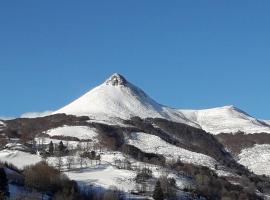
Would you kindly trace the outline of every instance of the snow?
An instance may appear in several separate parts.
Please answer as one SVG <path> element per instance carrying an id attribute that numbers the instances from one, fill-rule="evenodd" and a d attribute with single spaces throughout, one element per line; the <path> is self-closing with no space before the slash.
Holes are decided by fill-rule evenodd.
<path id="1" fill-rule="evenodd" d="M 135 165 L 137 166 L 146 167 L 146 163 L 139 162 L 130 158 L 129 159 L 120 152 L 103 152 L 101 159 L 101 165 L 90 164 L 90 161 L 88 161 L 87 167 L 80 169 L 78 162 L 72 171 L 68 171 L 64 169 L 64 172 L 69 178 L 78 182 L 79 186 L 83 188 L 91 185 L 94 189 L 98 190 L 109 189 L 115 187 L 119 190 L 124 192 L 137 191 L 137 184 L 135 178 L 138 172 L 131 170 L 119 169 L 114 166 L 115 159 L 119 159 L 123 160 L 126 159 L 130 160 L 133 166 Z M 4 150 L 0 152 L 0 160 L 9 162 L 20 168 L 28 165 L 38 163 L 41 159 L 37 156 L 22 152 L 16 151 L 10 151 Z M 156 179 L 162 175 L 166 174 L 170 177 L 175 178 L 177 186 L 183 189 L 187 187 L 187 186 L 192 187 L 194 181 L 182 175 L 169 172 L 165 169 L 159 166 L 147 164 L 147 168 L 151 169 L 153 173 L 153 177 Z M 15 196 L 19 193 L 24 193 L 24 188 L 10 185 L 11 195 Z M 50 165 L 54 165 L 57 159 L 54 157 L 49 157 L 47 161 Z M 154 180 L 150 180 L 149 185 L 150 183 L 152 188 L 154 186 L 152 182 Z M 66 157 L 62 157 L 65 164 Z M 14 173 L 14 172 L 9 170 L 9 173 Z"/>
<path id="2" fill-rule="evenodd" d="M 29 148 L 22 144 L 18 143 L 9 143 L 5 145 L 5 149 L 13 150 L 28 151 L 29 151 Z"/>
<path id="3" fill-rule="evenodd" d="M 266 124 L 270 125 L 270 120 L 263 120 Z"/>
<path id="4" fill-rule="evenodd" d="M 90 168 L 79 171 L 72 171 L 67 173 L 70 179 L 77 180 L 75 181 L 83 182 L 83 184 L 87 183 L 89 185 L 94 185 L 99 186 L 103 188 L 109 189 L 110 187 L 114 186 L 123 191 L 127 191 L 132 190 L 135 188 L 135 184 L 134 179 L 136 175 L 135 171 L 126 170 L 120 169 L 118 169 L 110 165 L 104 165 L 96 168 L 97 169 Z"/>
<path id="5" fill-rule="evenodd" d="M 233 106 L 226 106 L 222 107 L 202 110 L 178 110 L 181 112 L 189 119 L 200 125 L 202 129 L 203 129 L 207 132 L 214 134 L 225 133 L 235 133 L 239 131 L 252 134 L 253 133 L 261 133 L 263 132 L 270 133 L 270 127 L 264 123 L 252 117 L 243 111 Z"/>
<path id="6" fill-rule="evenodd" d="M 191 179 L 180 174 L 177 174 L 162 167 L 137 161 L 131 158 L 126 157 L 125 155 L 120 152 L 103 152 L 101 158 L 101 165 L 93 163 L 89 160 L 87 160 L 87 167 L 80 168 L 78 161 L 77 156 L 74 156 L 74 160 L 77 162 L 71 171 L 66 170 L 66 167 L 63 168 L 64 172 L 69 178 L 78 182 L 79 186 L 83 187 L 91 185 L 93 186 L 93 189 L 109 189 L 115 187 L 121 191 L 128 192 L 137 190 L 137 185 L 135 178 L 138 172 L 133 170 L 118 169 L 114 164 L 114 161 L 117 159 L 123 160 L 128 159 L 132 164 L 132 166 L 140 166 L 140 168 L 145 167 L 149 168 L 153 173 L 154 180 L 150 180 L 149 184 L 153 187 L 154 185 L 152 181 L 154 181 L 162 175 L 166 174 L 170 177 L 175 178 L 177 186 L 182 189 L 187 187 L 192 187 L 194 183 Z M 0 160 L 9 162 L 20 168 L 21 168 L 27 165 L 34 164 L 40 161 L 42 159 L 36 155 L 26 153 L 17 151 L 4 150 L 0 152 Z M 57 161 L 56 157 L 49 157 L 47 161 L 49 164 L 54 166 Z M 17 193 L 17 191 L 24 188 L 18 188 L 14 187 L 12 190 L 13 195 Z M 65 161 L 66 157 L 63 157 L 63 163 L 67 163 Z"/>
<path id="7" fill-rule="evenodd" d="M 239 155 L 238 154 L 239 159 L 239 163 L 245 166 L 252 171 L 257 174 L 262 175 L 264 174 L 270 176 L 270 167 L 269 169 L 270 163 L 270 144 L 260 144 L 262 145 L 257 144 L 256 145 L 250 148 L 243 149 Z"/>
<path id="8" fill-rule="evenodd" d="M 120 152 L 103 152 L 101 159 L 101 165 L 94 166 L 80 170 L 74 170 L 66 172 L 67 176 L 72 179 L 78 182 L 81 186 L 81 187 L 85 186 L 90 185 L 94 186 L 96 188 L 100 188 L 107 189 L 113 186 L 122 191 L 126 192 L 135 191 L 137 190 L 135 178 L 137 174 L 137 171 L 131 170 L 119 169 L 114 166 L 115 160 L 129 160 L 133 166 L 140 166 L 140 168 L 146 167 L 150 169 L 153 173 L 153 177 L 156 179 L 162 175 L 166 174 L 170 177 L 175 178 L 177 186 L 183 189 L 189 186 L 189 187 L 193 185 L 193 183 L 191 179 L 181 175 L 173 173 L 169 171 L 162 167 L 137 161 L 131 158 L 128 158 Z"/>
<path id="9" fill-rule="evenodd" d="M 0 152 L 0 161 L 5 162 L 11 163 L 21 169 L 25 167 L 26 166 L 30 165 L 35 164 L 41 161 L 42 159 L 38 156 L 37 155 L 24 152 L 20 151 L 8 150 L 3 150 L 1 151 Z"/>
<path id="10" fill-rule="evenodd" d="M 52 114 L 54 112 L 52 111 L 45 111 L 43 112 L 28 112 L 21 115 L 20 118 L 35 118 L 48 116 Z"/>
<path id="11" fill-rule="evenodd" d="M 185 178 L 187 177 L 180 176 L 178 173 L 177 175 L 160 166 L 158 166 L 151 164 L 146 164 L 142 162 L 129 158 L 128 160 L 132 163 L 132 166 L 147 166 L 152 172 L 153 177 L 158 178 L 162 175 L 167 174 L 169 178 L 170 177 L 173 177 L 176 181 L 176 185 L 180 188 L 184 189 L 184 188 L 193 184 L 190 179 Z M 101 158 L 104 162 L 110 163 L 114 163 L 115 160 L 123 160 L 127 159 L 121 152 L 114 152 L 108 153 L 103 154 Z"/>
<path id="12" fill-rule="evenodd" d="M 0 131 L 5 127 L 5 123 L 2 121 L 0 121 Z"/>
<path id="13" fill-rule="evenodd" d="M 88 139 L 95 140 L 98 135 L 96 129 L 87 127 L 88 126 L 62 126 L 64 127 L 60 127 L 53 129 L 51 129 L 45 133 L 51 136 L 62 136 L 75 137 L 79 139 Z"/>
<path id="14" fill-rule="evenodd" d="M 216 160 L 206 155 L 190 151 L 176 146 L 169 143 L 168 143 L 160 138 L 160 137 L 141 132 L 135 132 L 137 133 L 132 133 L 128 136 L 126 140 L 127 144 L 134 146 L 145 152 L 150 153 L 160 154 L 165 156 L 165 158 L 169 158 L 176 159 L 180 158 L 181 161 L 187 163 L 192 163 L 196 165 L 201 165 L 206 166 L 213 169 L 215 165 L 216 164 L 217 164 Z"/>
<path id="15" fill-rule="evenodd" d="M 85 146 L 87 145 L 87 142 L 75 141 L 69 141 L 57 139 L 55 139 L 47 137 L 37 137 L 39 138 L 35 138 L 36 143 L 39 145 L 47 145 L 52 141 L 53 144 L 59 144 L 61 140 L 63 143 L 63 144 L 69 148 L 76 148 L 78 145 Z"/>
<path id="16" fill-rule="evenodd" d="M 200 127 L 198 125 L 186 119 L 184 115 L 175 109 L 169 108 L 159 104 L 146 94 L 142 90 L 130 83 L 125 80 L 122 76 L 118 74 L 113 74 L 109 79 L 99 86 L 93 89 L 87 93 L 70 104 L 59 110 L 54 113 L 63 113 L 77 115 L 82 116 L 84 115 L 94 119 L 110 121 L 111 118 L 115 118 L 128 119 L 133 116 L 137 116 L 143 118 L 151 117 L 154 118 L 164 118 L 175 121 L 188 124 L 196 127 Z"/>

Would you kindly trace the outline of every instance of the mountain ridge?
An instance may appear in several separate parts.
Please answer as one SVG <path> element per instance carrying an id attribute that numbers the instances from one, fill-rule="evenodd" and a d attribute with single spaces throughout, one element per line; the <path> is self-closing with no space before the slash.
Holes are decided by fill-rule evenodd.
<path id="1" fill-rule="evenodd" d="M 107 121 L 109 122 L 116 118 L 127 119 L 137 116 L 143 118 L 162 118 L 181 123 L 184 123 L 191 126 L 202 129 L 213 134 L 242 132 L 249 133 L 270 133 L 270 125 L 265 121 L 258 120 L 242 110 L 232 105 L 223 107 L 200 110 L 187 110 L 171 108 L 163 105 L 157 102 L 145 93 L 143 90 L 129 82 L 128 80 L 118 73 L 113 73 L 105 82 L 91 90 L 71 103 L 55 112 L 54 114 L 62 113 L 82 116 L 84 115 L 94 119 Z"/>

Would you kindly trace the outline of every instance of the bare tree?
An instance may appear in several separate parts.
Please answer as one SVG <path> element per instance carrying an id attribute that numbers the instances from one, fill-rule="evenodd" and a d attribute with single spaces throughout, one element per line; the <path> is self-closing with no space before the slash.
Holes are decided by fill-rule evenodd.
<path id="1" fill-rule="evenodd" d="M 73 156 L 68 156 L 66 160 L 67 169 L 70 170 L 72 169 L 75 162 L 75 160 Z"/>
<path id="2" fill-rule="evenodd" d="M 80 168 L 83 168 L 83 166 L 85 163 L 85 156 L 84 158 L 83 154 L 80 154 L 78 158 L 78 161 L 80 165 Z"/>
<path id="3" fill-rule="evenodd" d="M 56 167 L 60 173 L 63 167 L 63 157 L 60 155 L 56 157 L 56 164 L 55 162 Z"/>

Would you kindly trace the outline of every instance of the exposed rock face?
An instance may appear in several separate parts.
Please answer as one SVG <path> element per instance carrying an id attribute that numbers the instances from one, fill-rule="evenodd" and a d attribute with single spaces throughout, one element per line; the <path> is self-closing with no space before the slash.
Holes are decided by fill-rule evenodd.
<path id="1" fill-rule="evenodd" d="M 125 85 L 127 83 L 126 79 L 121 75 L 116 73 L 114 74 L 106 81 L 106 85 L 110 85 L 114 86 Z"/>

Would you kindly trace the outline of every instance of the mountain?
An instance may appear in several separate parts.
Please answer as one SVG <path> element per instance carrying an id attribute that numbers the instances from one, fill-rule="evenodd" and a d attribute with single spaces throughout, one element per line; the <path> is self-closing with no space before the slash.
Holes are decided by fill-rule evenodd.
<path id="1" fill-rule="evenodd" d="M 246 133 L 269 132 L 270 127 L 266 122 L 255 119 L 243 111 L 233 106 L 229 106 L 204 110 L 177 110 L 160 104 L 155 101 L 139 88 L 129 82 L 122 76 L 114 73 L 109 79 L 73 102 L 50 115 L 31 118 L 27 117 L 0 121 L 0 161 L 8 162 L 20 168 L 39 162 L 45 158 L 50 166 L 55 166 L 68 177 L 77 182 L 79 187 L 83 187 L 84 191 L 91 184 L 91 191 L 104 191 L 114 188 L 120 191 L 123 199 L 150 199 L 156 180 L 172 180 L 172 190 L 166 190 L 180 195 L 170 199 L 192 199 L 197 193 L 200 200 L 203 195 L 207 199 L 215 199 L 219 197 L 227 197 L 232 199 L 262 199 L 258 196 L 269 196 L 270 186 L 270 180 L 265 176 L 256 176 L 261 174 L 270 175 L 269 165 L 270 161 L 270 134 L 217 134 L 221 132 L 235 133 L 240 130 Z M 60 153 L 65 157 L 59 156 L 60 147 L 49 151 L 51 144 L 57 148 L 62 142 L 67 150 Z M 251 173 L 248 169 L 252 170 L 255 174 Z M 247 194 L 254 195 L 249 198 Z M 24 178 L 26 183 L 28 177 Z M 46 155 L 50 155 L 48 159 Z M 204 187 L 208 185 L 212 187 Z"/>
<path id="2" fill-rule="evenodd" d="M 204 130 L 213 134 L 226 133 L 235 133 L 240 131 L 247 133 L 270 133 L 270 126 L 264 122 L 256 119 L 251 116 L 245 112 L 233 106 L 226 106 L 222 107 L 202 110 L 180 110 L 187 118 L 194 122 L 199 124 Z"/>
<path id="3" fill-rule="evenodd" d="M 126 119 L 136 116 L 143 118 L 161 118 L 168 119 L 173 121 L 187 124 L 199 128 L 199 126 L 195 123 L 186 118 L 182 113 L 176 110 L 162 105 L 156 102 L 143 91 L 139 88 L 130 83 L 122 76 L 118 74 L 114 74 L 102 84 L 93 89 L 87 93 L 70 104 L 59 110 L 55 113 L 60 113 L 71 114 L 80 116 L 85 115 L 95 119 L 100 120 L 110 121 L 117 118 Z"/>
<path id="4" fill-rule="evenodd" d="M 197 128 L 201 128 L 206 131 L 213 134 L 226 133 L 235 133 L 241 131 L 247 133 L 261 133 L 263 132 L 270 133 L 270 125 L 265 122 L 258 120 L 241 110 L 233 106 L 228 106 L 217 108 L 202 110 L 178 110 L 162 105 L 158 103 L 150 97 L 142 90 L 128 81 L 122 75 L 115 73 L 102 84 L 91 90 L 84 95 L 68 105 L 55 112 L 55 114 L 62 113 L 80 116 L 88 116 L 92 119 L 105 121 L 108 123 L 114 123 L 119 119 L 129 119 L 132 117 L 137 116 L 141 118 L 161 118 L 180 123 L 184 123 Z"/>

